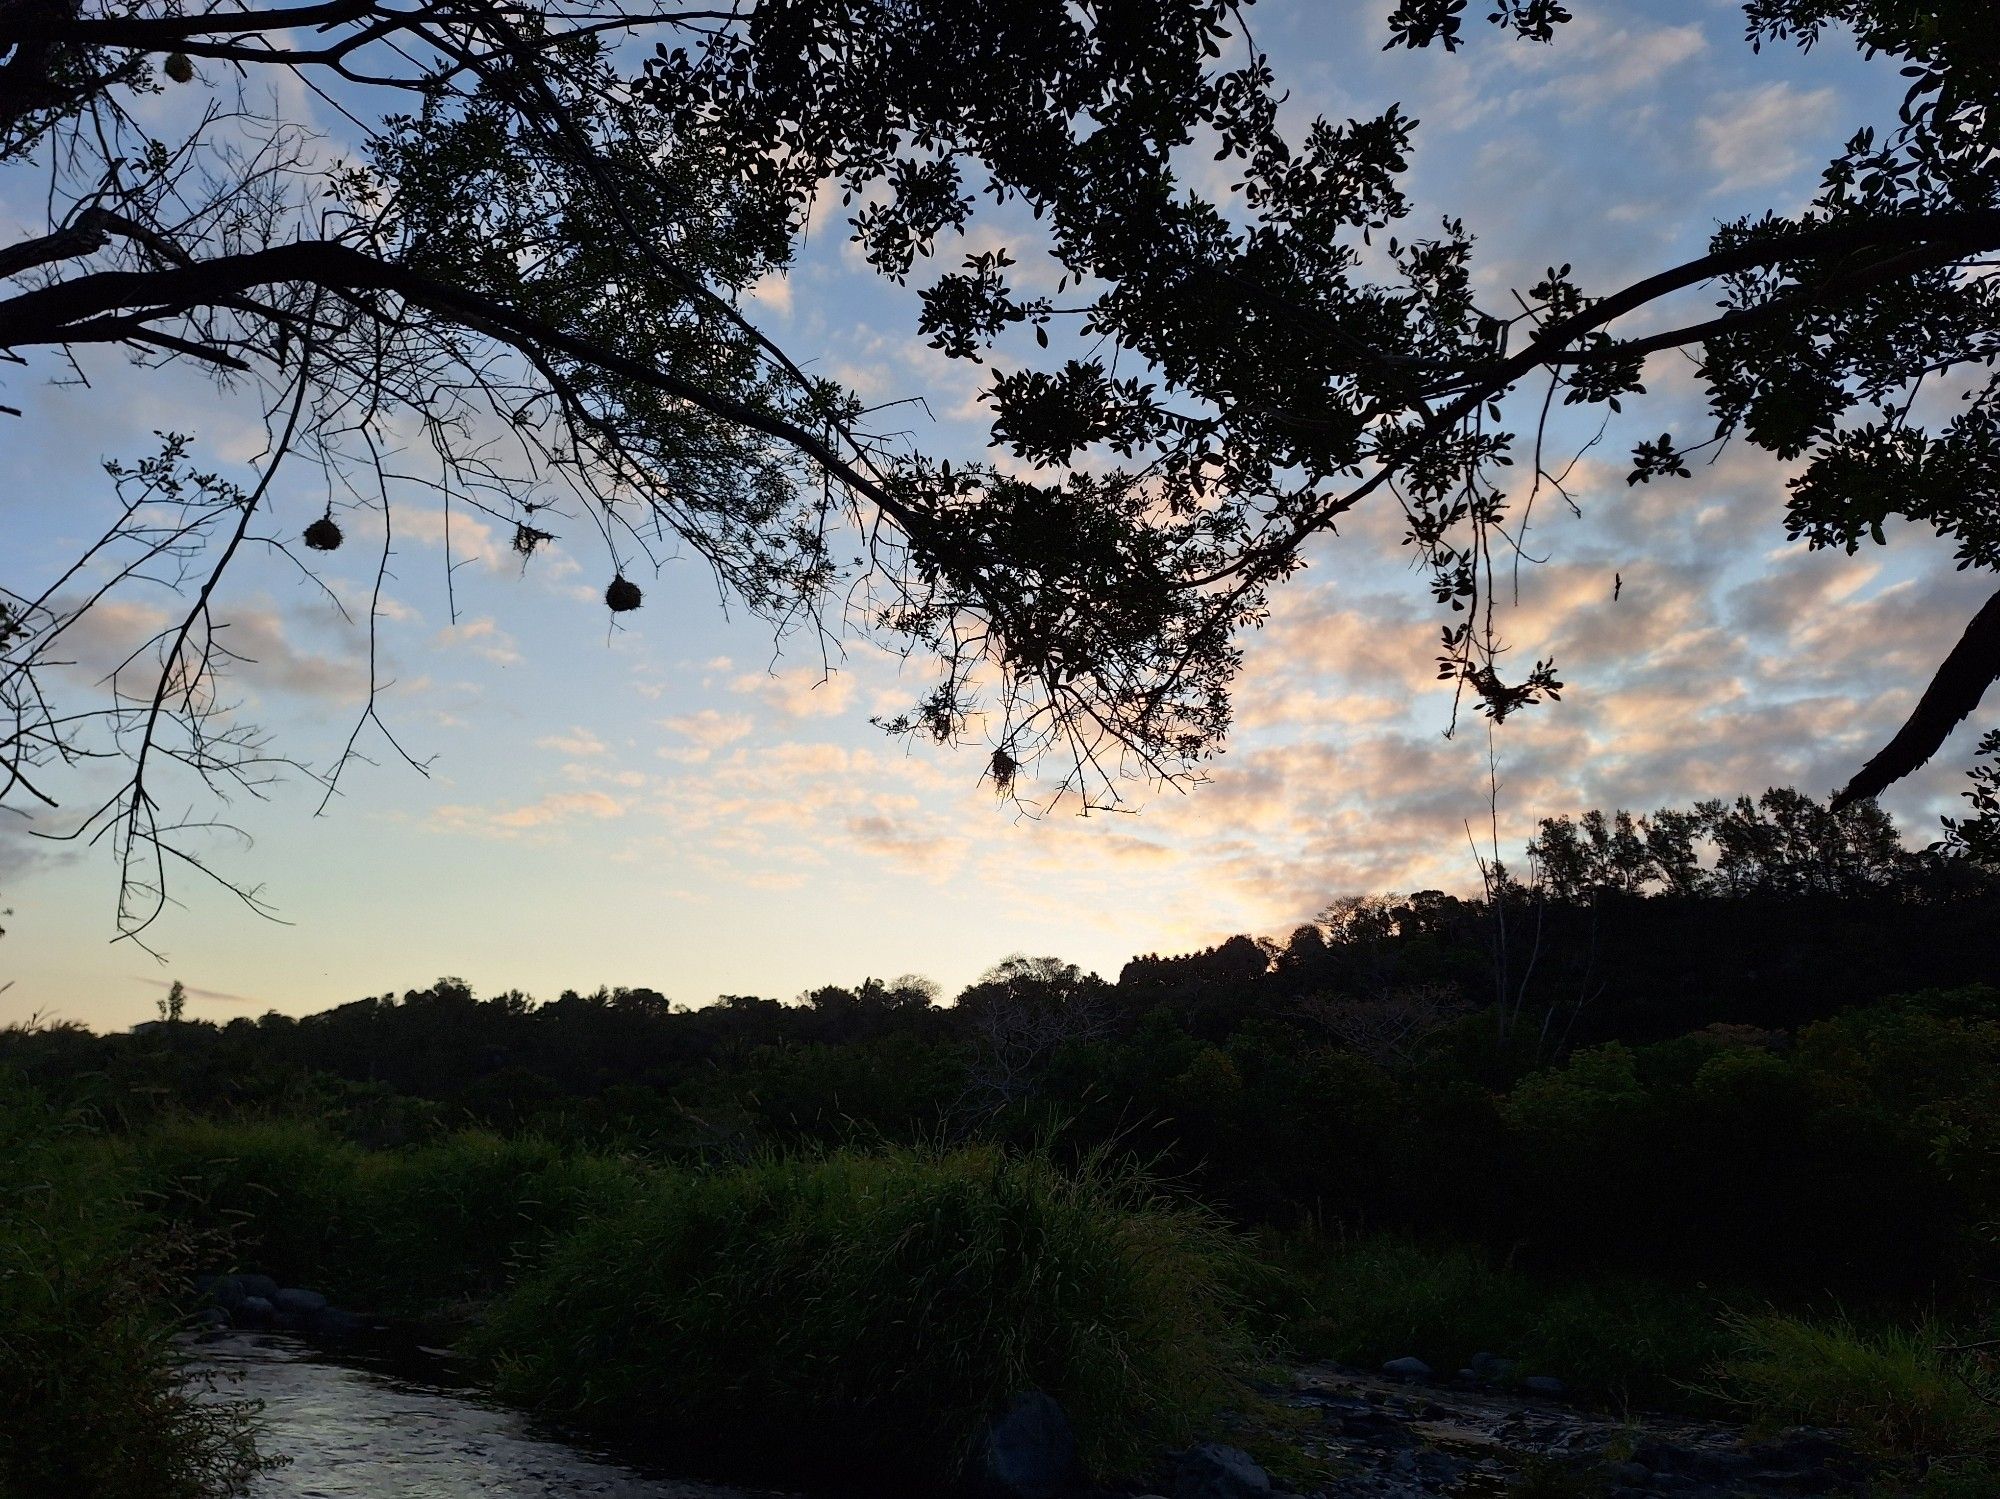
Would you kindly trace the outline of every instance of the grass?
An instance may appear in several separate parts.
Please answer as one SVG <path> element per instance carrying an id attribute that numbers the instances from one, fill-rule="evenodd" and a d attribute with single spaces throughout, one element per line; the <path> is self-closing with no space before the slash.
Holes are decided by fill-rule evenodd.
<path id="1" fill-rule="evenodd" d="M 204 1399 L 183 1375 L 170 1340 L 177 1327 L 170 1294 L 185 1272 L 185 1242 L 162 1230 L 141 1208 L 128 1175 L 25 1094 L 0 1094 L 0 1496 L 92 1495 L 97 1499 L 201 1499 L 229 1492 L 262 1465 L 255 1452 L 250 1404 Z"/>
<path id="2" fill-rule="evenodd" d="M 296 1121 L 215 1122 L 185 1119 L 148 1132 L 133 1148 L 141 1177 L 174 1217 L 229 1245 L 232 1261 L 373 1309 L 422 1316 L 494 1294 L 576 1222 L 631 1201 L 643 1176 L 641 1168 L 615 1158 L 568 1152 L 546 1141 L 470 1131 L 404 1150 L 368 1152 L 318 1126 Z"/>
<path id="3" fill-rule="evenodd" d="M 170 1122 L 117 1149 L 174 1218 L 231 1246 L 231 1261 L 372 1309 L 456 1320 L 506 1396 L 589 1424 L 640 1431 L 737 1468 L 777 1451 L 860 1475 L 935 1478 L 961 1470 L 985 1419 L 1019 1391 L 1043 1388 L 1063 1402 L 1097 1471 L 1123 1472 L 1195 1433 L 1236 1390 L 1231 1377 L 1247 1351 L 1239 1301 L 1255 1275 L 1243 1245 L 1205 1211 L 1101 1162 L 1065 1171 L 1038 1154 L 904 1150 L 775 1159 L 706 1175 L 573 1151 L 540 1140 L 467 1132 L 408 1149 L 370 1152 L 307 1122 Z"/>
<path id="4" fill-rule="evenodd" d="M 0 1181 L 0 1410 L 50 1413 L 0 1428 L 0 1472 L 66 1476 L 6 1490 L 200 1495 L 250 1460 L 242 1416 L 194 1404 L 173 1379 L 166 1294 L 189 1267 L 140 1201 L 234 1261 L 375 1309 L 457 1317 L 503 1394 L 581 1422 L 661 1438 L 715 1467 L 755 1472 L 780 1453 L 811 1475 L 928 1482 L 961 1473 L 985 1419 L 1020 1390 L 1043 1388 L 1063 1402 L 1099 1477 L 1133 1474 L 1163 1450 L 1214 1432 L 1221 1408 L 1255 1403 L 1238 1382 L 1257 1328 L 1302 1356 L 1366 1365 L 1412 1353 L 1446 1375 L 1486 1349 L 1608 1405 L 1730 1408 L 1763 1422 L 1842 1426 L 1929 1499 L 2000 1493 L 2000 1378 L 1953 1351 L 1936 1326 L 1866 1329 L 1845 1320 L 1735 1310 L 1712 1293 L 1628 1277 L 1550 1280 L 1498 1266 L 1476 1249 L 1397 1237 L 1272 1236 L 1257 1255 L 1201 1208 L 1098 1161 L 1075 1170 L 996 1148 L 847 1152 L 696 1173 L 474 1131 L 403 1149 L 371 1152 L 307 1122 L 172 1122 L 124 1144 L 78 1138 L 0 1110 L 10 1148 Z"/>
<path id="5" fill-rule="evenodd" d="M 1816 1320 L 1774 1313 L 1732 1317 L 1728 1325 L 1737 1345 L 1720 1366 L 1721 1385 L 1730 1399 L 1764 1422 L 1792 1422 L 1843 1427 L 1877 1456 L 1946 1459 L 1946 1467 L 2000 1463 L 2000 1376 L 1954 1353 L 1952 1336 L 1934 1325 L 1862 1329 L 1843 1318 Z"/>
<path id="6" fill-rule="evenodd" d="M 1127 1472 L 1198 1433 L 1233 1392 L 1230 1373 L 1246 1352 L 1228 1289 L 1240 1248 L 1206 1213 L 1102 1164 L 1064 1173 L 1042 1158 L 981 1149 L 949 1153 L 898 1151 L 770 1161 L 710 1175 L 661 1175 L 632 1206 L 584 1226 L 493 1308 L 473 1344 L 494 1366 L 503 1393 L 596 1425 L 643 1431 L 732 1463 L 784 1454 L 823 1481 L 832 1473 L 931 1480 L 962 1472 L 984 1420 L 1018 1391 L 1044 1389 L 1065 1405 L 1088 1465 L 1102 1476 Z"/>
<path id="7" fill-rule="evenodd" d="M 1267 1252 L 1292 1275 L 1295 1290 L 1283 1317 L 1285 1338 L 1301 1356 L 1371 1367 L 1391 1358 L 1413 1354 L 1447 1377 L 1482 1350 L 1515 1362 L 1517 1375 L 1553 1374 L 1582 1397 L 1616 1405 L 1665 1403 L 1683 1405 L 1730 1344 L 1715 1297 L 1631 1276 L 1555 1282 L 1496 1267 L 1476 1249 L 1387 1235 L 1342 1240 L 1302 1233 L 1271 1241 Z"/>

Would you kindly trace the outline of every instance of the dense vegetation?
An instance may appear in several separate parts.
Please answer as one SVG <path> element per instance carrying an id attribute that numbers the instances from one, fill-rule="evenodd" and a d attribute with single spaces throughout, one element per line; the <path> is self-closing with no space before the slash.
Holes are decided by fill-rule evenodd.
<path id="1" fill-rule="evenodd" d="M 105 1242 L 157 1244 L 166 1228 L 234 1262 L 458 1331 L 503 1391 L 576 1420 L 668 1434 L 726 1464 L 770 1447 L 770 1422 L 815 1432 L 857 1472 L 950 1471 L 1009 1392 L 1039 1385 L 1068 1403 L 1099 1472 L 1125 1471 L 1242 1397 L 1225 1375 L 1262 1352 L 1371 1361 L 1413 1353 L 1447 1370 L 1492 1347 L 1560 1372 L 1585 1399 L 1751 1408 L 1773 1417 L 1847 1421 L 1932 1484 L 1989 1482 L 2000 1442 L 1973 1346 L 1991 1336 L 2000 1215 L 2000 879 L 1975 859 L 1908 853 L 1879 811 L 1832 815 L 1806 797 L 1774 791 L 1754 803 L 1544 822 L 1519 880 L 1495 867 L 1482 900 L 1431 892 L 1339 901 L 1283 944 L 1240 938 L 1184 958 L 1138 957 L 1111 983 L 1052 959 L 1009 959 L 946 1005 L 918 979 L 682 1008 L 651 989 L 480 998 L 455 979 L 314 1014 L 208 1023 L 181 1015 L 111 1037 L 60 1024 L 5 1032 L 0 1063 L 56 1110 L 98 1122 L 69 1176 L 146 1215 Z"/>
<path id="2" fill-rule="evenodd" d="M 65 1494 L 203 1499 L 254 1471 L 258 1463 L 240 1402 L 203 1401 L 177 1376 L 167 1341 L 179 1326 L 169 1296 L 191 1267 L 192 1246 L 142 1213 L 132 1176 L 31 1097 L 0 1087 L 0 1497 Z"/>

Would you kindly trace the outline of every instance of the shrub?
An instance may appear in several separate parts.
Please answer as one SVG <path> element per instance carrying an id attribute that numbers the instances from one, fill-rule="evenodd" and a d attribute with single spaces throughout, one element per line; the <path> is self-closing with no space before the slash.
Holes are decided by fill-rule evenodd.
<path id="1" fill-rule="evenodd" d="M 766 1162 L 710 1175 L 661 1175 L 632 1206 L 579 1228 L 497 1306 L 473 1340 L 508 1395 L 598 1426 L 638 1430 L 738 1464 L 788 1453 L 824 1481 L 830 1471 L 936 1479 L 961 1470 L 983 1421 L 1012 1395 L 1032 1387 L 1052 1393 L 1072 1416 L 1086 1460 L 1099 1472 L 1124 1472 L 1165 1444 L 1185 1440 L 1224 1396 L 1242 1348 L 1231 1330 L 1229 1280 L 1241 1250 L 1206 1214 L 1100 1162 L 1066 1174 L 1043 1158 L 982 1149 L 948 1154 L 902 1151 Z"/>
<path id="2" fill-rule="evenodd" d="M 73 1137 L 31 1098 L 0 1095 L 0 1496 L 89 1495 L 96 1499 L 196 1499 L 230 1492 L 260 1467 L 252 1442 L 251 1404 L 203 1398 L 179 1368 L 170 1339 L 177 1327 L 168 1296 L 183 1267 L 173 1249 L 135 1205 L 126 1175 L 95 1144 Z"/>

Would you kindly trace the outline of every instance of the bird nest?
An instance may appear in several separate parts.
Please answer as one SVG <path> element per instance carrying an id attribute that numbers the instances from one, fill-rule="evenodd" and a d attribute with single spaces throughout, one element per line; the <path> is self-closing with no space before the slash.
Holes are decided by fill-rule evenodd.
<path id="1" fill-rule="evenodd" d="M 316 551 L 329 552 L 336 550 L 344 540 L 342 531 L 329 513 L 310 524 L 303 533 L 303 540 L 306 546 Z"/>

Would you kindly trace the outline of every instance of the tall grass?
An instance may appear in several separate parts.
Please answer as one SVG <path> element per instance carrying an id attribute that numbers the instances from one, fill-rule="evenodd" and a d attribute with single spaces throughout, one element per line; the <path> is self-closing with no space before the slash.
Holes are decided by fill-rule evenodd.
<path id="1" fill-rule="evenodd" d="M 138 1206 L 129 1177 L 92 1143 L 65 1129 L 30 1096 L 0 1093 L 0 1495 L 29 1499 L 68 1494 L 103 1499 L 204 1499 L 232 1491 L 258 1468 L 250 1424 L 255 1409 L 241 1401 L 205 1400 L 183 1375 L 170 1341 L 177 1327 L 170 1296 L 186 1270 L 176 1243 Z"/>
<path id="2" fill-rule="evenodd" d="M 638 1190 L 642 1169 L 615 1158 L 571 1153 L 545 1141 L 468 1131 L 403 1151 L 367 1151 L 314 1124 L 292 1121 L 215 1122 L 184 1119 L 142 1136 L 134 1148 L 142 1177 L 174 1216 L 229 1244 L 234 1262 L 386 1311 L 433 1314 L 449 1303 L 493 1294 L 555 1238 L 584 1218 L 627 1202 Z"/>
<path id="3" fill-rule="evenodd" d="M 641 1199 L 576 1231 L 490 1312 L 473 1343 L 495 1366 L 503 1393 L 593 1424 L 646 1432 L 733 1462 L 781 1457 L 816 1472 L 932 1479 L 962 1470 L 984 1420 L 1020 1390 L 1049 1391 L 1072 1416 L 1085 1460 L 1099 1473 L 1121 1473 L 1195 1432 L 1231 1392 L 1230 1374 L 1244 1352 L 1227 1289 L 1240 1248 L 1207 1214 L 1101 1163 L 1065 1173 L 1042 1158 L 980 1149 L 947 1154 L 909 1151 L 766 1162 L 711 1175 L 659 1176 Z"/>
<path id="4" fill-rule="evenodd" d="M 1487 1351 L 1515 1361 L 1518 1374 L 1555 1374 L 1579 1394 L 1615 1403 L 1688 1403 L 1690 1388 L 1699 1384 L 1731 1343 L 1713 1297 L 1636 1277 L 1551 1281 L 1494 1266 L 1476 1247 L 1425 1242 L 1393 1234 L 1341 1240 L 1300 1233 L 1273 1241 L 1268 1251 L 1293 1277 L 1295 1289 L 1284 1316 L 1284 1337 L 1303 1356 L 1371 1366 L 1393 1357 L 1416 1355 L 1444 1375 L 1460 1368 L 1474 1352 Z"/>
<path id="5" fill-rule="evenodd" d="M 2000 1461 L 2000 1376 L 1954 1354 L 1952 1336 L 1933 1324 L 1863 1330 L 1844 1318 L 1813 1320 L 1775 1313 L 1732 1317 L 1728 1325 L 1737 1345 L 1720 1366 L 1723 1387 L 1730 1398 L 1764 1420 L 1842 1426 L 1879 1454 Z"/>

